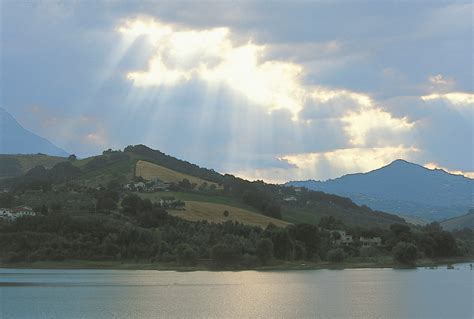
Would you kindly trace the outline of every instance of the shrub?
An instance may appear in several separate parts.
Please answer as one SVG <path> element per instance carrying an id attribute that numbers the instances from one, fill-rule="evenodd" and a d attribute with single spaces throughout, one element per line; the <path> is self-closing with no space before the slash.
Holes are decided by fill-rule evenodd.
<path id="1" fill-rule="evenodd" d="M 240 257 L 240 252 L 236 249 L 232 247 L 230 247 L 224 244 L 217 244 L 211 248 L 211 258 L 214 262 L 215 263 L 219 265 L 227 265 L 235 263 Z"/>
<path id="2" fill-rule="evenodd" d="M 303 260 L 306 258 L 307 254 L 306 248 L 304 243 L 300 241 L 295 241 L 295 259 L 298 260 Z"/>
<path id="3" fill-rule="evenodd" d="M 256 254 L 260 261 L 264 264 L 265 264 L 273 258 L 273 244 L 271 240 L 267 238 L 265 238 L 257 241 L 256 248 Z"/>
<path id="4" fill-rule="evenodd" d="M 336 248 L 329 251 L 328 250 L 327 256 L 328 260 L 332 262 L 341 262 L 345 259 L 345 255 L 344 250 L 340 248 Z"/>
<path id="5" fill-rule="evenodd" d="M 361 257 L 374 257 L 380 255 L 380 251 L 377 248 L 373 247 L 361 247 L 359 251 L 360 258 Z"/>
<path id="6" fill-rule="evenodd" d="M 177 254 L 177 259 L 178 263 L 183 265 L 190 266 L 195 265 L 197 261 L 197 255 L 193 248 L 188 244 L 181 244 L 176 247 Z"/>
<path id="7" fill-rule="evenodd" d="M 394 260 L 402 264 L 411 265 L 415 265 L 415 264 L 417 257 L 418 251 L 416 246 L 410 243 L 403 242 L 399 242 L 392 250 L 392 253 Z"/>

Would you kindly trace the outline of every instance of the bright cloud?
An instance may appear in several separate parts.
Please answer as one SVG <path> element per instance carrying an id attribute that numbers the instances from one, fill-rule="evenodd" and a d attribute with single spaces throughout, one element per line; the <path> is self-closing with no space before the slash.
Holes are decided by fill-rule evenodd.
<path id="1" fill-rule="evenodd" d="M 472 107 L 474 104 L 474 94 L 470 93 L 458 92 L 450 92 L 452 93 L 447 93 L 443 94 L 435 93 L 427 95 L 425 95 L 421 97 L 424 101 L 437 100 L 445 100 L 455 105 L 464 106 L 468 106 Z"/>
<path id="2" fill-rule="evenodd" d="M 413 147 L 408 148 L 400 145 L 401 146 L 373 148 L 357 148 L 341 149 L 332 151 L 286 155 L 279 158 L 280 161 L 284 161 L 293 166 L 292 168 L 280 168 L 254 169 L 235 171 L 236 175 L 243 176 L 252 179 L 262 179 L 276 183 L 292 180 L 323 179 L 335 178 L 348 173 L 366 172 L 388 164 L 397 158 L 409 159 L 413 158 L 421 151 Z"/>
<path id="3" fill-rule="evenodd" d="M 399 142 L 401 137 L 405 134 L 410 132 L 414 125 L 414 123 L 410 122 L 405 118 L 395 118 L 389 113 L 379 108 L 369 108 L 359 112 L 350 112 L 342 118 L 342 121 L 347 124 L 345 129 L 350 139 L 350 143 L 354 146 L 364 146 L 370 144 L 381 146 L 381 144 L 386 145 L 390 138 Z"/>
<path id="4" fill-rule="evenodd" d="M 429 169 L 441 169 L 449 173 L 457 175 L 461 175 L 474 179 L 474 172 L 463 171 L 459 170 L 451 170 L 436 163 L 431 162 L 426 164 L 423 166 Z"/>
<path id="5" fill-rule="evenodd" d="M 155 51 L 147 70 L 128 73 L 127 77 L 138 86 L 152 86 L 175 85 L 188 81 L 194 78 L 206 81 L 212 85 L 224 84 L 241 94 L 252 102 L 266 107 L 270 110 L 283 108 L 289 110 L 295 115 L 299 112 L 304 98 L 304 91 L 301 86 L 302 67 L 291 62 L 264 60 L 265 46 L 250 43 L 237 44 L 231 40 L 229 28 L 216 28 L 201 30 L 180 29 L 174 26 L 162 24 L 154 20 L 135 20 L 127 22 L 118 30 L 126 36 L 130 37 L 146 36 L 154 47 Z"/>

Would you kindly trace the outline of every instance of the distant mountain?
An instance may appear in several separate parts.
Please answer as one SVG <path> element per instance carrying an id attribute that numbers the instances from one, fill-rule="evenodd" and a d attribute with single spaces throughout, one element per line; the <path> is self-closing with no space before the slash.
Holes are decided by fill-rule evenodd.
<path id="1" fill-rule="evenodd" d="M 351 198 L 356 203 L 360 205 L 366 205 L 373 209 L 408 216 L 420 218 L 427 220 L 440 220 L 465 214 L 473 205 L 474 181 L 464 176 L 450 174 L 440 169 L 431 170 L 419 165 L 402 160 L 396 160 L 390 164 L 367 173 L 350 174 L 329 181 L 316 181 L 312 180 L 287 182 L 288 185 L 303 187 L 313 190 L 317 190 Z"/>
<path id="2" fill-rule="evenodd" d="M 25 129 L 7 112 L 4 109 L 0 108 L 0 154 L 32 154 L 41 153 L 56 156 L 68 156 L 68 153 L 55 145 L 46 139 L 39 136 Z"/>
<path id="3" fill-rule="evenodd" d="M 450 231 L 456 230 L 456 229 L 460 230 L 464 228 L 469 228 L 473 230 L 474 230 L 474 209 L 468 213 L 464 215 L 445 220 L 440 223 L 443 228 L 444 229 Z"/>

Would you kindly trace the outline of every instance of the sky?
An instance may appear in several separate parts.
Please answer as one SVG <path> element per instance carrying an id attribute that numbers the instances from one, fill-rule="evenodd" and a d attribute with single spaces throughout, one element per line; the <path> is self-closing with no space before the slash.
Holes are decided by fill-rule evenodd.
<path id="1" fill-rule="evenodd" d="M 308 179 L 324 180 L 350 173 L 370 171 L 400 158 L 426 166 L 474 177 L 473 144 L 474 95 L 473 90 L 473 5 L 471 1 L 232 1 L 182 2 L 58 1 L 28 2 L 0 1 L 0 106 L 7 110 L 26 128 L 46 138 L 67 151 L 82 157 L 99 154 L 106 148 L 121 149 L 130 144 L 143 144 L 171 155 L 225 173 L 273 182 Z"/>

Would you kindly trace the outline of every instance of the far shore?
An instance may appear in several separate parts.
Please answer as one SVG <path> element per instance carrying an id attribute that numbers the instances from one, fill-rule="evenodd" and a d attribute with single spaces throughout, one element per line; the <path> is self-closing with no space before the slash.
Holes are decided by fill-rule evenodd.
<path id="1" fill-rule="evenodd" d="M 345 261 L 340 263 L 322 262 L 310 262 L 296 261 L 276 262 L 265 266 L 247 267 L 222 267 L 206 264 L 208 265 L 183 266 L 175 263 L 119 261 L 100 261 L 78 260 L 54 261 L 20 262 L 16 263 L 0 263 L 0 268 L 25 269 L 99 269 L 122 270 L 142 270 L 175 271 L 187 272 L 194 271 L 245 271 L 249 270 L 264 271 L 306 270 L 330 269 L 337 270 L 347 269 L 382 268 L 407 269 L 418 267 L 435 267 L 448 266 L 459 263 L 474 263 L 474 256 L 459 258 L 425 259 L 418 260 L 415 266 L 410 266 L 398 264 L 389 259 L 384 259 L 379 262 Z"/>

